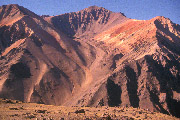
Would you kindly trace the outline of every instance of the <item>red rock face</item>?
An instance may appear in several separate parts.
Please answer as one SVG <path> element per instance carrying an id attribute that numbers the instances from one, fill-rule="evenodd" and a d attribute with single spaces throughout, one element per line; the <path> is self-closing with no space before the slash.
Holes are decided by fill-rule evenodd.
<path id="1" fill-rule="evenodd" d="M 137 20 L 126 18 L 122 13 L 114 13 L 106 9 L 95 6 L 90 7 L 80 11 L 56 16 L 44 16 L 40 17 L 28 10 L 18 5 L 9 5 L 0 7 L 0 48 L 1 52 L 0 65 L 0 97 L 22 100 L 28 102 L 33 102 L 49 104 L 72 106 L 117 106 L 138 107 L 152 111 L 157 111 L 179 117 L 180 99 L 180 48 L 180 26 L 163 17 L 156 17 L 150 20 Z"/>

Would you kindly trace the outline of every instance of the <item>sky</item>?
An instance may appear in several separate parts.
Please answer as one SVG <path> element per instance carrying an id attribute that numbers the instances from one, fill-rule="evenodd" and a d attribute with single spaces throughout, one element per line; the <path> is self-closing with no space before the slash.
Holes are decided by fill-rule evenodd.
<path id="1" fill-rule="evenodd" d="M 74 12 L 79 11 L 90 6 L 97 5 L 95 6 L 103 7 L 114 12 L 121 12 L 125 14 L 128 18 L 143 20 L 147 20 L 153 18 L 157 16 L 163 16 L 169 18 L 175 23 L 180 24 L 180 0 L 0 0 L 0 6 L 10 4 L 18 4 L 30 10 L 39 15 L 51 15 L 49 16 L 55 15 L 59 15 L 65 13 Z"/>

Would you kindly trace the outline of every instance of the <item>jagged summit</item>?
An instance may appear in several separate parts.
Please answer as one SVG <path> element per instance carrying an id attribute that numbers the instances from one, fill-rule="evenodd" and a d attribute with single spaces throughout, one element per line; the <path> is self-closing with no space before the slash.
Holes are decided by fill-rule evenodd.
<path id="1" fill-rule="evenodd" d="M 0 23 L 1 27 L 3 25 L 10 25 L 26 16 L 33 17 L 35 18 L 40 17 L 31 11 L 27 9 L 22 6 L 20 6 L 17 4 L 10 4 L 8 5 L 4 5 L 0 7 Z"/>
<path id="2" fill-rule="evenodd" d="M 113 26 L 117 23 L 120 23 L 127 20 L 129 18 L 127 18 L 121 13 L 115 13 L 106 9 L 102 7 L 95 6 L 91 6 L 89 7 L 77 12 L 68 13 L 60 15 L 48 17 L 43 18 L 46 20 L 51 24 L 58 29 L 62 31 L 66 34 L 70 36 L 78 36 L 83 34 L 85 36 L 87 35 L 91 37 L 92 35 L 96 34 L 103 29 L 104 30 L 109 28 Z"/>
<path id="3" fill-rule="evenodd" d="M 99 7 L 95 5 L 91 6 L 90 6 L 87 8 L 85 9 L 102 9 L 104 7 Z"/>
<path id="4" fill-rule="evenodd" d="M 18 8 L 20 6 L 17 4 L 7 4 L 9 5 L 4 5 L 0 6 L 0 8 L 5 7 L 11 7 Z"/>
<path id="5" fill-rule="evenodd" d="M 115 13 L 117 12 L 114 12 L 103 7 L 101 7 L 94 5 L 95 6 L 91 6 L 80 11 L 85 11 L 89 12 L 96 11 L 98 10 L 108 12 Z M 124 13 L 120 12 L 117 13 L 119 13 L 126 17 Z"/>
<path id="6" fill-rule="evenodd" d="M 99 7 L 95 5 L 93 6 L 91 6 L 80 11 L 86 11 L 90 12 L 93 11 L 100 10 L 108 12 L 111 10 L 108 10 L 102 7 Z"/>
<path id="7" fill-rule="evenodd" d="M 22 6 L 20 6 L 17 4 L 10 4 L 8 5 L 4 5 L 0 7 L 1 14 L 2 18 L 4 14 L 4 16 L 12 15 L 12 17 L 18 13 L 19 12 L 22 14 L 27 15 L 27 10 L 29 13 L 32 12 Z"/>
<path id="8" fill-rule="evenodd" d="M 0 6 L 0 9 L 5 9 L 9 10 L 16 9 L 20 9 L 18 7 L 20 6 L 17 4 L 7 4 L 9 5 L 4 5 Z"/>
<path id="9" fill-rule="evenodd" d="M 7 22 L 14 21 L 16 18 L 16 20 L 20 19 L 23 15 L 20 10 L 18 5 L 16 4 L 12 4 L 8 5 L 4 5 L 0 7 L 0 24 L 4 24 L 3 23 L 5 24 Z"/>

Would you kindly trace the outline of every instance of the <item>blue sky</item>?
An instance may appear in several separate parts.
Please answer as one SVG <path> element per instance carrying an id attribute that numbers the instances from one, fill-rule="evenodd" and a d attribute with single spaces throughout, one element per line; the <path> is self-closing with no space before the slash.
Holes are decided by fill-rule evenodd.
<path id="1" fill-rule="evenodd" d="M 25 7 L 39 15 L 57 15 L 65 13 L 78 11 L 93 5 L 96 5 L 100 7 L 103 7 L 114 12 L 120 12 L 124 13 L 127 17 L 135 19 L 146 20 L 150 19 L 156 16 L 164 16 L 171 19 L 174 22 L 180 24 L 180 0 L 0 0 L 0 7 L 1 5 L 14 4 L 18 4 Z"/>

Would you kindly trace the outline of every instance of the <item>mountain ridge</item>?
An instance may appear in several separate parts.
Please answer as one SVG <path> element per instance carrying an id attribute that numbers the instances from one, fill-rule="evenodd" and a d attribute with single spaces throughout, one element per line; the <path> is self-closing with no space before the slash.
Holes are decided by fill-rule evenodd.
<path id="1" fill-rule="evenodd" d="M 103 7 L 91 6 L 80 11 L 76 12 L 67 13 L 55 16 L 45 17 L 45 21 L 46 20 L 53 25 L 53 26 L 62 31 L 70 36 L 78 36 L 82 34 L 84 35 L 91 34 L 97 34 L 95 33 L 99 31 L 99 29 L 102 29 L 109 26 L 103 26 L 109 22 L 107 21 L 114 22 L 122 22 L 127 19 L 123 14 L 119 13 L 115 13 L 104 8 Z M 98 26 L 100 28 L 98 29 L 94 27 Z M 62 26 L 60 25 L 64 25 L 67 27 Z M 111 18 L 113 20 L 108 20 Z M 96 24 L 96 26 L 94 26 L 92 25 Z M 86 30 L 89 29 L 89 32 Z M 93 33 L 90 31 L 94 31 Z M 121 18 L 118 18 L 119 17 Z"/>

